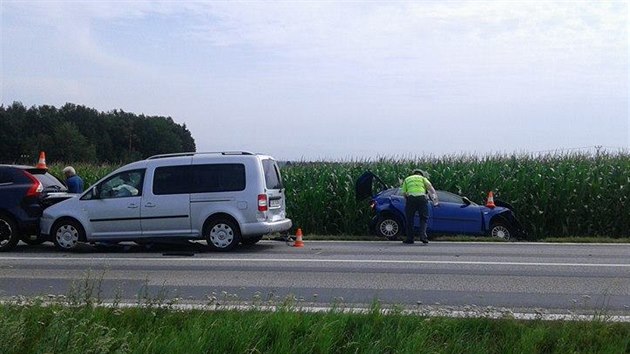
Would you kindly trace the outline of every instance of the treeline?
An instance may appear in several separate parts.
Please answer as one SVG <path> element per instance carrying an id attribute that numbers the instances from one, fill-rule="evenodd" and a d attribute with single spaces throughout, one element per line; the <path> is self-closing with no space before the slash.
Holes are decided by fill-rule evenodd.
<path id="1" fill-rule="evenodd" d="M 108 112 L 100 112 L 95 109 L 69 103 L 60 108 L 44 105 L 27 108 L 21 102 L 15 102 L 9 106 L 0 105 L 0 163 L 15 163 L 34 164 L 37 160 L 39 151 L 45 151 L 48 162 L 61 161 L 65 162 L 120 163 L 142 159 L 155 154 L 191 151 L 196 151 L 195 142 L 185 124 L 176 124 L 171 117 L 138 115 L 120 110 L 115 110 Z"/>

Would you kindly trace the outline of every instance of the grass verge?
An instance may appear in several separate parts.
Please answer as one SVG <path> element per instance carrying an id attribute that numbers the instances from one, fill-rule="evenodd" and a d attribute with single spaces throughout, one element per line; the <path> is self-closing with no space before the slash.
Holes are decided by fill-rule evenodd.
<path id="1" fill-rule="evenodd" d="M 0 305 L 0 353 L 269 353 L 627 353 L 630 348 L 630 324 L 599 321 L 582 322 L 562 321 L 521 321 L 513 319 L 455 318 L 432 318 L 405 315 L 396 311 L 384 314 L 376 304 L 369 312 L 357 314 L 334 310 L 324 313 L 309 313 L 287 307 L 272 311 L 241 311 L 229 310 L 211 311 L 193 310 L 179 311 L 161 307 L 111 308 L 88 306 L 44 306 L 36 303 L 28 305 L 8 304 Z"/>

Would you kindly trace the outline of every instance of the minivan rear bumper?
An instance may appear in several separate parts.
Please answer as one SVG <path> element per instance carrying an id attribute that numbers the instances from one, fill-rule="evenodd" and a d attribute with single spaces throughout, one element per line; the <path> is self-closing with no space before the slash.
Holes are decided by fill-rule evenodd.
<path id="1" fill-rule="evenodd" d="M 242 225 L 241 230 L 242 235 L 262 235 L 277 232 L 282 232 L 288 230 L 292 227 L 292 223 L 291 219 L 286 218 L 278 221 L 270 222 L 262 222 L 250 223 Z"/>

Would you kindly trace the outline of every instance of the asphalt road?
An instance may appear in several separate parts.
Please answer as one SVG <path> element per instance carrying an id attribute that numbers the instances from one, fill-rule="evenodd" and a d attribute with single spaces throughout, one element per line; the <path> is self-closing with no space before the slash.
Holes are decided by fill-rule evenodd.
<path id="1" fill-rule="evenodd" d="M 602 312 L 630 316 L 630 244 L 566 244 L 433 242 L 425 246 L 421 244 L 405 245 L 399 242 L 319 242 L 305 240 L 305 248 L 294 248 L 281 241 L 265 241 L 227 253 L 208 252 L 200 245 L 154 247 L 148 250 L 137 246 L 111 247 L 104 250 L 86 245 L 78 253 L 59 253 L 50 245 L 32 246 L 20 245 L 14 251 L 0 254 L 0 297 L 77 294 L 77 289 L 93 288 L 94 294 L 105 300 L 118 298 L 123 302 L 151 299 L 163 301 L 177 297 L 183 302 L 211 303 L 281 303 L 292 295 L 302 304 L 321 306 L 333 304 L 344 306 L 366 306 L 378 299 L 381 303 L 413 307 L 433 306 L 457 308 L 480 308 L 489 306 L 517 311 L 576 312 Z"/>

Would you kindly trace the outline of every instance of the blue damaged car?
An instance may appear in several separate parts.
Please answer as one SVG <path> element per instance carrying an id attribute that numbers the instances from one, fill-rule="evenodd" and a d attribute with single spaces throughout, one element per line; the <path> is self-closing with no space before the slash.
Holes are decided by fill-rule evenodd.
<path id="1" fill-rule="evenodd" d="M 495 208 L 476 204 L 465 197 L 445 191 L 436 190 L 439 201 L 438 206 L 433 206 L 431 202 L 428 209 L 429 215 L 427 232 L 429 236 L 437 234 L 456 234 L 490 236 L 505 240 L 512 240 L 524 237 L 525 234 L 510 205 L 500 201 L 495 201 Z M 370 229 L 377 235 L 394 241 L 405 234 L 405 199 L 400 192 L 400 188 L 388 188 L 382 180 L 368 170 L 358 178 L 355 185 L 356 196 L 358 200 L 370 198 L 370 206 L 374 214 L 370 224 Z M 419 217 L 416 213 L 414 220 L 414 227 L 419 228 Z M 374 187 L 374 182 L 378 183 Z"/>

